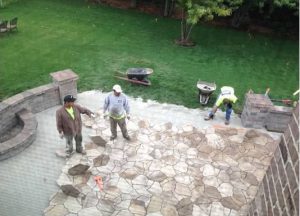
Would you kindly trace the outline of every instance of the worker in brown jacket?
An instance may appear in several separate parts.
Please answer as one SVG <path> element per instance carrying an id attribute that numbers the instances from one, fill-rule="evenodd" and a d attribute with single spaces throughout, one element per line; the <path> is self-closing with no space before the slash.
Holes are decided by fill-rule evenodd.
<path id="1" fill-rule="evenodd" d="M 76 104 L 74 104 L 75 99 L 72 95 L 68 95 L 64 97 L 64 105 L 56 111 L 56 119 L 57 129 L 61 138 L 65 137 L 66 139 L 66 156 L 68 157 L 72 154 L 73 150 L 73 138 L 75 139 L 76 147 L 76 152 L 80 153 L 85 154 L 85 151 L 83 150 L 82 143 L 82 126 L 81 115 L 79 114 L 87 114 L 90 118 L 93 113 L 89 110 Z"/>

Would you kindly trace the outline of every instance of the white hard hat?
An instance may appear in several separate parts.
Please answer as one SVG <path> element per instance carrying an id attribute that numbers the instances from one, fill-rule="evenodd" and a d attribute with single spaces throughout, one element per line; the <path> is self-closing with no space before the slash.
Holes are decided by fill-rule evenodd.
<path id="1" fill-rule="evenodd" d="M 121 93 L 122 91 L 121 86 L 116 84 L 116 85 L 113 86 L 113 90 L 117 92 L 117 93 Z"/>

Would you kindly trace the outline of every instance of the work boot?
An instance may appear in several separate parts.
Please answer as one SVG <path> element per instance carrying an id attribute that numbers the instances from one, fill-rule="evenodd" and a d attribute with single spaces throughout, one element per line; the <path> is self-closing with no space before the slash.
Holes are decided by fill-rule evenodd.
<path id="1" fill-rule="evenodd" d="M 66 158 L 70 158 L 74 153 L 75 152 L 68 152 L 67 150 L 66 154 Z"/>
<path id="2" fill-rule="evenodd" d="M 230 121 L 229 120 L 225 120 L 225 125 L 229 125 Z"/>
<path id="3" fill-rule="evenodd" d="M 83 149 L 80 151 L 78 151 L 76 150 L 77 153 L 84 155 L 86 155 L 86 151 Z"/>
<path id="4" fill-rule="evenodd" d="M 128 136 L 124 136 L 125 139 L 129 141 L 132 139 L 127 135 Z"/>
<path id="5" fill-rule="evenodd" d="M 209 115 L 205 117 L 204 120 L 208 121 L 209 120 L 213 119 L 214 116 L 213 115 Z"/>
<path id="6" fill-rule="evenodd" d="M 115 137 L 117 136 L 111 136 L 110 139 L 111 141 L 117 138 Z"/>

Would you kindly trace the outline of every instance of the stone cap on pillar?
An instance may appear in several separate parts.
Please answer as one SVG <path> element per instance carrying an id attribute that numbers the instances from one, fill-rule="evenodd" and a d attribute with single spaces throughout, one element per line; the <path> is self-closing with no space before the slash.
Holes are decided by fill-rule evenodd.
<path id="1" fill-rule="evenodd" d="M 72 80 L 78 80 L 79 76 L 70 69 L 66 69 L 66 70 L 59 71 L 51 73 L 50 72 L 50 76 L 51 76 L 54 83 L 56 83 L 60 84 L 66 82 L 68 82 Z"/>
<path id="2" fill-rule="evenodd" d="M 266 107 L 264 108 L 268 107 L 269 108 L 273 106 L 273 104 L 269 97 L 265 95 L 261 94 L 247 93 L 246 96 L 246 100 L 253 105 L 255 105 L 257 107 Z"/>

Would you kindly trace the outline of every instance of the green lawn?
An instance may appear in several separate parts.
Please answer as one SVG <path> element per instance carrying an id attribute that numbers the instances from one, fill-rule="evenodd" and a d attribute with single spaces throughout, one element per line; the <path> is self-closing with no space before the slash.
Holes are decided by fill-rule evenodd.
<path id="1" fill-rule="evenodd" d="M 238 106 L 242 106 L 245 94 L 250 88 L 259 93 L 264 93 L 267 87 L 271 87 L 271 96 L 275 98 L 290 98 L 292 93 L 299 88 L 298 42 L 278 39 L 257 35 L 250 36 L 248 33 L 203 25 L 196 26 L 191 36 L 198 45 L 192 48 L 186 48 L 175 45 L 174 41 L 180 34 L 180 21 L 152 16 L 129 10 L 121 10 L 99 5 L 97 6 L 89 5 L 83 0 L 29 0 L 18 2 L 0 10 L 0 19 L 9 19 L 15 16 L 19 17 L 18 32 L 7 35 L 0 35 L 0 100 L 22 91 L 50 82 L 49 73 L 63 69 L 70 68 L 78 74 L 80 78 L 78 83 L 79 91 L 98 89 L 109 92 L 113 84 L 119 83 L 128 95 L 170 103 L 179 104 L 189 107 L 199 107 L 196 84 L 199 78 L 208 81 L 215 81 L 218 86 L 229 85 L 234 87 L 239 98 Z M 154 73 L 150 76 L 152 87 L 134 86 L 124 81 L 116 80 L 113 76 L 115 71 L 124 71 L 130 67 L 149 67 L 154 69 Z M 212 99 L 216 99 L 216 93 Z"/>

